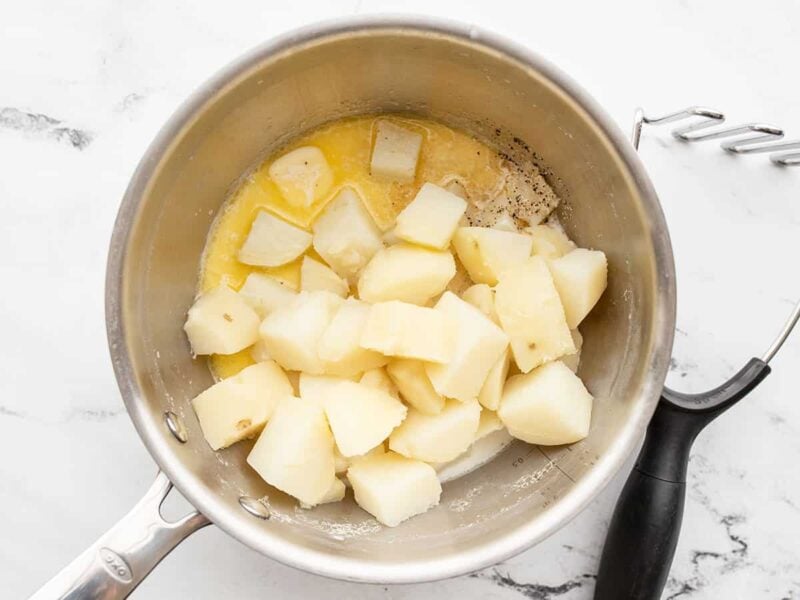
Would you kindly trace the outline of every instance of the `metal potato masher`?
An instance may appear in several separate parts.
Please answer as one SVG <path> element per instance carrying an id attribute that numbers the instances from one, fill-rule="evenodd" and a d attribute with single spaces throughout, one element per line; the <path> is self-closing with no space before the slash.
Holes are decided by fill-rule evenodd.
<path id="1" fill-rule="evenodd" d="M 766 352 L 759 358 L 751 358 L 742 369 L 721 385 L 706 392 L 694 394 L 681 393 L 664 387 L 660 401 L 649 425 L 642 450 L 617 502 L 601 558 L 594 600 L 659 600 L 669 573 L 679 536 L 685 499 L 686 478 L 690 451 L 696 437 L 705 426 L 752 391 L 770 372 L 769 362 L 777 353 L 800 318 L 800 301 L 798 301 L 783 328 Z M 638 151 L 643 126 L 685 122 L 671 132 L 674 137 L 685 142 L 721 140 L 721 149 L 735 154 L 768 153 L 773 164 L 784 167 L 800 166 L 800 140 L 781 141 L 785 134 L 781 128 L 760 123 L 721 127 L 725 114 L 709 108 L 691 107 L 680 111 L 656 118 L 648 117 L 641 108 L 636 111 L 631 142 Z"/>

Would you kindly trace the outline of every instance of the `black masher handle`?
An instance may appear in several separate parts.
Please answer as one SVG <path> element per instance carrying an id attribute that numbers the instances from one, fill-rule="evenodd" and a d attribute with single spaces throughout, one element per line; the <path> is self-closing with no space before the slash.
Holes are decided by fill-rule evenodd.
<path id="1" fill-rule="evenodd" d="M 686 476 L 690 450 L 697 435 L 708 423 L 752 390 L 769 372 L 769 367 L 760 359 L 752 359 L 745 367 L 721 386 L 703 394 L 687 395 L 666 389 L 648 428 L 643 448 L 618 500 L 610 525 L 600 563 L 594 596 L 595 600 L 659 600 L 668 577 L 679 536 L 685 499 Z"/>

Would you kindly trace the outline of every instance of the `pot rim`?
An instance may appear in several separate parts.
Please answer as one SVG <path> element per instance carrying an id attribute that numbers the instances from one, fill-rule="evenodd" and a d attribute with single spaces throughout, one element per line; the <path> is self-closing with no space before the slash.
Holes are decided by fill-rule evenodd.
<path id="1" fill-rule="evenodd" d="M 227 65 L 194 91 L 164 125 L 146 151 L 134 173 L 119 208 L 110 243 L 106 275 L 106 315 L 108 343 L 115 374 L 127 411 L 151 456 L 188 501 L 225 532 L 268 557 L 304 571 L 343 580 L 392 584 L 431 581 L 465 574 L 493 565 L 532 546 L 568 523 L 604 489 L 639 444 L 654 411 L 667 373 L 674 333 L 676 294 L 673 254 L 664 216 L 651 182 L 640 159 L 621 131 L 594 99 L 562 71 L 531 50 L 505 38 L 470 25 L 425 16 L 373 15 L 322 21 L 286 33 L 257 46 Z M 480 44 L 542 73 L 589 113 L 627 168 L 642 197 L 642 208 L 648 216 L 658 275 L 659 306 L 655 314 L 649 372 L 624 428 L 591 470 L 558 502 L 558 511 L 550 510 L 543 518 L 522 524 L 511 532 L 484 545 L 432 560 L 377 564 L 315 551 L 273 536 L 264 536 L 257 527 L 239 527 L 224 516 L 228 508 L 213 494 L 206 493 L 191 472 L 184 467 L 160 429 L 160 422 L 145 411 L 125 340 L 123 294 L 126 250 L 139 205 L 155 169 L 180 133 L 219 90 L 237 80 L 265 58 L 319 38 L 383 29 L 439 34 Z"/>

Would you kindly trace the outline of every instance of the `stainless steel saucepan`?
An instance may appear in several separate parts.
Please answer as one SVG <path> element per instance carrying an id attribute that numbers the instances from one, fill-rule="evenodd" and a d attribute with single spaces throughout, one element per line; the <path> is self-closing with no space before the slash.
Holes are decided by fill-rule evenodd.
<path id="1" fill-rule="evenodd" d="M 670 241 L 656 194 L 633 148 L 602 109 L 560 70 L 526 49 L 471 27 L 420 19 L 365 18 L 309 27 L 264 44 L 214 76 L 179 109 L 148 149 L 130 183 L 118 215 L 109 252 L 106 288 L 107 329 L 113 364 L 126 407 L 142 439 L 161 470 L 153 487 L 130 513 L 34 596 L 38 598 L 118 598 L 126 596 L 176 544 L 209 521 L 267 557 L 313 573 L 351 581 L 395 583 L 428 581 L 467 573 L 495 563 L 538 543 L 577 515 L 603 488 L 637 447 L 658 401 L 667 372 L 675 320 L 675 279 Z M 580 374 L 596 398 L 590 437 L 573 446 L 540 448 L 515 443 L 487 466 L 445 485 L 440 506 L 395 528 L 383 528 L 350 500 L 301 512 L 290 498 L 267 485 L 245 465 L 246 443 L 215 454 L 204 440 L 189 401 L 213 382 L 204 360 L 193 360 L 182 326 L 195 292 L 199 261 L 213 217 L 239 178 L 274 148 L 303 132 L 342 116 L 406 110 L 466 129 L 513 157 L 530 158 L 532 150 L 563 200 L 558 213 L 570 236 L 581 245 L 603 249 L 609 258 L 609 285 L 603 299 L 582 328 L 586 340 Z M 173 484 L 199 511 L 170 524 L 159 515 L 159 505 Z"/>

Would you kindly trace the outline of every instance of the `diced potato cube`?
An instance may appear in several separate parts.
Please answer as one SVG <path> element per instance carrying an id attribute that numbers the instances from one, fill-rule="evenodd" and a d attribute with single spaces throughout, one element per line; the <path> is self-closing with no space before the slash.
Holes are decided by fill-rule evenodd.
<path id="1" fill-rule="evenodd" d="M 247 302 L 235 292 L 226 286 L 220 286 L 201 295 L 188 311 L 184 328 L 195 355 L 222 354 L 233 354 L 255 343 L 258 339 L 259 317 Z"/>
<path id="2" fill-rule="evenodd" d="M 507 348 L 491 368 L 481 389 L 478 399 L 482 406 L 492 411 L 496 411 L 499 405 L 502 395 L 503 388 L 508 375 L 510 360 L 510 353 Z"/>
<path id="3" fill-rule="evenodd" d="M 512 353 L 518 367 L 524 374 L 544 363 L 575 352 L 575 347 L 566 322 L 562 305 L 544 258 L 534 256 L 524 263 L 505 270 L 495 290 L 495 306 L 503 328 L 510 335 Z"/>
<path id="4" fill-rule="evenodd" d="M 318 148 L 313 146 L 304 146 L 291 151 L 275 160 L 268 169 L 268 174 L 277 186 L 288 203 L 297 207 L 307 207 L 326 196 L 332 187 L 334 180 L 333 174 L 322 151 Z"/>
<path id="5" fill-rule="evenodd" d="M 319 341 L 318 356 L 325 362 L 325 373 L 334 375 L 351 376 L 385 365 L 389 359 L 378 352 L 361 347 L 360 339 L 370 313 L 370 305 L 354 298 L 349 298 L 341 305 Z"/>
<path id="6" fill-rule="evenodd" d="M 335 447 L 335 467 L 337 475 L 346 472 L 350 466 L 352 464 L 359 460 L 369 457 L 380 455 L 386 453 L 385 443 L 376 446 L 365 454 L 348 457 L 343 456 L 339 450 Z"/>
<path id="7" fill-rule="evenodd" d="M 607 262 L 604 252 L 584 249 L 578 248 L 550 262 L 550 269 L 552 277 L 564 308 L 567 324 L 572 329 L 576 328 L 595 305 L 606 288 L 607 282 Z"/>
<path id="8" fill-rule="evenodd" d="M 336 439 L 352 437 L 350 445 L 371 443 L 375 436 L 380 436 L 379 432 L 358 431 L 354 434 L 349 433 L 349 427 L 357 427 L 359 423 L 366 428 L 377 427 L 384 427 L 388 416 L 381 418 L 380 413 L 376 418 L 374 413 L 384 410 L 401 412 L 405 416 L 405 408 L 398 397 L 380 388 L 361 382 L 357 384 L 351 379 L 329 375 L 311 375 L 307 373 L 300 373 L 300 397 L 325 408 L 330 398 L 338 398 L 343 395 L 352 394 L 353 396 L 334 405 L 331 409 L 336 413 L 329 421 Z M 347 468 L 353 458 L 364 454 L 364 452 L 346 456 L 338 446 L 337 441 L 336 456 L 336 472 L 340 473 Z M 362 414 L 355 414 L 348 416 L 347 411 L 359 402 L 370 402 L 371 406 Z M 394 399 L 394 403 L 387 405 L 385 395 Z M 362 423 L 363 419 L 370 419 L 371 423 Z M 350 384 L 356 385 L 358 389 L 354 390 Z M 385 438 L 393 426 L 387 429 Z M 345 388 L 339 388 L 340 384 L 345 384 Z M 345 448 L 349 448 L 345 440 Z M 402 412 L 398 407 L 402 407 Z"/>
<path id="9" fill-rule="evenodd" d="M 337 295 L 343 298 L 347 296 L 349 291 L 348 283 L 341 278 L 331 269 L 326 265 L 306 255 L 302 261 L 300 277 L 301 281 L 300 287 L 302 291 L 328 291 Z"/>
<path id="10" fill-rule="evenodd" d="M 476 400 L 490 371 L 508 345 L 509 339 L 506 333 L 475 307 L 465 302 L 450 292 L 446 292 L 436 304 L 435 309 L 447 315 L 455 326 L 454 349 L 450 360 L 444 364 L 426 364 L 426 371 L 436 391 L 443 396 L 464 401 Z"/>
<path id="11" fill-rule="evenodd" d="M 407 457 L 434 463 L 450 461 L 468 449 L 474 440 L 479 423 L 481 408 L 476 400 L 464 402 L 448 399 L 440 414 L 426 415 L 414 409 L 409 410 L 406 420 L 390 434 L 388 448 Z"/>
<path id="12" fill-rule="evenodd" d="M 462 299 L 476 307 L 498 325 L 499 319 L 495 307 L 495 297 L 494 290 L 486 284 L 474 284 L 465 290 L 461 295 Z"/>
<path id="13" fill-rule="evenodd" d="M 263 428 L 279 402 L 288 397 L 292 397 L 293 391 L 286 375 L 278 365 L 272 361 L 266 361 L 247 367 L 234 376 L 216 383 L 193 399 L 192 403 L 205 438 L 213 450 L 219 450 L 239 441 L 257 435 Z"/>
<path id="14" fill-rule="evenodd" d="M 518 232 L 518 228 L 516 223 L 513 217 L 509 213 L 504 211 L 498 217 L 495 222 L 492 226 L 493 229 L 510 232 Z"/>
<path id="15" fill-rule="evenodd" d="M 365 371 L 358 382 L 380 390 L 396 398 L 399 398 L 399 390 L 393 381 L 389 376 L 386 369 L 382 367 L 378 367 Z"/>
<path id="16" fill-rule="evenodd" d="M 573 443 L 585 438 L 589 431 L 593 398 L 576 375 L 559 360 L 544 365 L 527 374 L 514 376 L 507 381 L 498 414 L 512 436 L 529 443 L 543 445 L 556 445 Z"/>
<path id="17" fill-rule="evenodd" d="M 395 427 L 399 425 L 406 416 L 407 408 L 396 398 L 378 389 L 350 381 L 344 381 L 328 388 L 323 403 L 327 417 L 337 445 L 341 453 L 346 457 L 364 454 L 384 441 Z"/>
<path id="18" fill-rule="evenodd" d="M 271 360 L 271 356 L 267 350 L 263 340 L 259 339 L 250 349 L 250 354 L 255 362 L 262 362 L 266 361 Z"/>
<path id="19" fill-rule="evenodd" d="M 296 260 L 278 267 L 267 268 L 263 271 L 256 271 L 260 274 L 263 274 L 273 279 L 286 288 L 296 293 L 300 291 L 300 260 Z"/>
<path id="20" fill-rule="evenodd" d="M 421 188 L 412 202 L 401 211 L 396 219 L 395 234 L 400 238 L 409 242 L 437 249 L 444 249 L 448 246 L 459 223 L 466 210 L 467 204 L 463 199 L 432 183 L 425 183 Z"/>
<path id="21" fill-rule="evenodd" d="M 343 481 L 337 478 L 335 478 L 333 483 L 328 491 L 318 503 L 317 501 L 317 505 L 341 501 L 345 495 L 346 487 Z M 314 505 L 311 505 L 301 502 L 300 503 L 301 508 L 308 509 L 313 508 Z"/>
<path id="22" fill-rule="evenodd" d="M 314 234 L 313 245 L 317 252 L 337 274 L 351 282 L 355 281 L 359 273 L 377 251 L 383 247 L 380 231 L 369 214 L 355 191 L 348 187 L 342 189 L 328 205 L 312 226 Z"/>
<path id="23" fill-rule="evenodd" d="M 297 292 L 288 286 L 269 276 L 261 273 L 253 272 L 248 275 L 238 293 L 249 303 L 262 319 L 277 308 L 291 303 L 297 297 Z"/>
<path id="24" fill-rule="evenodd" d="M 481 227 L 462 227 L 457 229 L 453 239 L 453 244 L 459 259 L 464 266 L 475 283 L 484 283 L 495 286 L 502 271 L 510 267 L 525 262 L 531 253 L 532 245 L 532 239 L 528 234 L 516 233 Z"/>
<path id="25" fill-rule="evenodd" d="M 387 365 L 386 370 L 396 385 L 405 401 L 417 410 L 425 414 L 438 414 L 444 406 L 445 400 L 434 388 L 429 379 L 425 369 L 425 364 L 421 361 L 409 359 L 396 359 Z"/>
<path id="26" fill-rule="evenodd" d="M 561 358 L 562 362 L 575 373 L 577 373 L 580 361 L 581 353 L 583 342 L 583 337 L 577 328 L 570 331 L 577 351 L 573 354 L 567 355 Z"/>
<path id="27" fill-rule="evenodd" d="M 311 244 L 312 240 L 311 234 L 267 212 L 262 210 L 258 214 L 245 241 L 238 254 L 238 260 L 243 263 L 257 266 L 274 267 L 288 263 L 296 259 L 306 251 Z"/>
<path id="28" fill-rule="evenodd" d="M 390 301 L 373 305 L 360 339 L 360 345 L 364 348 L 374 350 L 386 356 L 397 356 L 435 362 L 447 362 L 451 357 L 453 350 L 454 333 L 452 324 L 446 314 L 434 309 L 396 301 Z"/>
<path id="29" fill-rule="evenodd" d="M 530 233 L 533 240 L 533 254 L 544 258 L 551 259 L 560 257 L 576 248 L 576 246 L 566 235 L 562 229 L 549 225 L 541 224 L 528 227 L 526 230 Z"/>
<path id="30" fill-rule="evenodd" d="M 412 516 L 423 513 L 439 503 L 441 492 L 441 485 L 433 468 L 426 463 L 401 456 L 393 452 L 383 454 L 356 461 L 348 470 L 347 475 L 352 486 L 356 503 L 386 526 L 394 527 Z"/>
<path id="31" fill-rule="evenodd" d="M 324 498 L 334 484 L 335 475 L 334 458 L 334 441 L 322 408 L 315 403 L 298 398 L 291 398 L 279 403 L 247 458 L 248 464 L 268 483 L 308 505 L 316 505 Z"/>
<path id="32" fill-rule="evenodd" d="M 388 121 L 380 120 L 377 124 L 377 128 L 370 166 L 371 175 L 382 178 L 402 182 L 413 182 L 422 143 L 422 134 L 396 125 Z"/>
<path id="33" fill-rule="evenodd" d="M 475 441 L 479 440 L 496 431 L 503 429 L 504 425 L 495 411 L 483 409 L 481 412 L 478 428 L 475 437 Z"/>
<path id="34" fill-rule="evenodd" d="M 267 351 L 280 365 L 286 369 L 318 374 L 324 373 L 325 363 L 318 355 L 318 345 L 323 335 L 343 300 L 330 292 L 302 292 L 292 304 L 275 310 L 262 322 L 259 331 Z"/>
<path id="35" fill-rule="evenodd" d="M 352 381 L 348 378 L 330 375 L 316 375 L 304 372 L 299 375 L 299 396 L 305 400 L 308 400 L 323 406 L 325 398 L 334 386 L 344 381 Z"/>
<path id="36" fill-rule="evenodd" d="M 380 250 L 365 267 L 358 282 L 358 292 L 361 299 L 372 303 L 396 300 L 417 304 L 423 304 L 443 291 L 455 274 L 455 262 L 451 252 L 432 250 L 403 243 Z"/>

